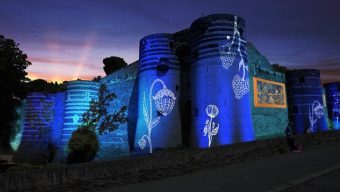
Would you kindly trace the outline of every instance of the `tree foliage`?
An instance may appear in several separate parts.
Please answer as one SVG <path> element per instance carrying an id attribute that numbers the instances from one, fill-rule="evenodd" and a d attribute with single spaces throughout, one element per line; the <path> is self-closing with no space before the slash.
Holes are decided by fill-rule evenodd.
<path id="1" fill-rule="evenodd" d="M 56 83 L 51 82 L 47 82 L 46 80 L 41 79 L 37 79 L 35 80 L 29 80 L 26 84 L 26 91 L 29 92 L 37 92 L 54 93 L 64 91 L 66 91 L 66 86 L 67 82 L 65 81 L 62 83 L 54 82 Z"/>
<path id="2" fill-rule="evenodd" d="M 97 152 L 99 148 L 99 144 L 98 139 L 96 133 L 92 130 L 91 130 L 84 128 L 80 128 L 73 132 L 68 144 L 69 153 L 67 158 L 67 162 L 71 164 L 74 163 L 88 162 L 94 159 Z"/>
<path id="3" fill-rule="evenodd" d="M 83 124 L 79 126 L 78 130 L 73 133 L 68 145 L 70 151 L 68 157 L 68 163 L 74 163 L 90 161 L 94 158 L 98 150 L 99 146 L 98 140 L 96 132 L 98 132 L 100 135 L 107 131 L 113 131 L 118 129 L 119 125 L 126 122 L 127 120 L 125 113 L 126 109 L 126 106 L 121 107 L 118 111 L 114 111 L 113 113 L 109 113 L 107 109 L 112 101 L 118 97 L 113 93 L 109 93 L 106 85 L 102 84 L 99 89 L 98 100 L 91 100 L 89 109 L 82 115 L 83 120 Z"/>
<path id="4" fill-rule="evenodd" d="M 20 99 L 24 97 L 25 93 L 25 82 L 27 73 L 26 72 L 27 67 L 32 64 L 27 60 L 27 55 L 23 53 L 23 51 L 19 49 L 18 45 L 14 40 L 10 39 L 6 39 L 4 36 L 0 35 L 0 87 L 1 91 L 0 98 L 0 106 L 1 104 L 0 113 L 0 134 L 1 148 L 6 151 L 11 150 L 10 146 L 11 126 L 11 122 L 15 119 L 17 115 L 14 108 L 20 104 Z"/>
<path id="5" fill-rule="evenodd" d="M 92 81 L 94 82 L 98 82 L 103 78 L 101 76 L 97 76 L 93 78 Z"/>
<path id="6" fill-rule="evenodd" d="M 127 120 L 125 113 L 128 107 L 123 106 L 117 111 L 109 113 L 107 109 L 112 101 L 118 97 L 114 93 L 110 93 L 107 88 L 106 84 L 101 84 L 98 94 L 98 100 L 93 100 L 90 102 L 90 106 L 88 110 L 84 113 L 82 117 L 83 119 L 83 123 L 80 128 L 86 128 L 90 130 L 98 131 L 99 134 L 103 134 L 106 131 L 113 131 L 117 129 L 119 125 L 126 122 Z"/>
<path id="7" fill-rule="evenodd" d="M 106 74 L 107 75 L 108 75 L 121 68 L 127 66 L 127 64 L 124 60 L 124 59 L 119 57 L 113 56 L 105 58 L 103 60 L 104 67 L 103 68 Z"/>
<path id="8" fill-rule="evenodd" d="M 285 73 L 288 71 L 288 68 L 284 66 L 282 66 L 278 64 L 272 64 L 273 69 L 278 72 Z"/>

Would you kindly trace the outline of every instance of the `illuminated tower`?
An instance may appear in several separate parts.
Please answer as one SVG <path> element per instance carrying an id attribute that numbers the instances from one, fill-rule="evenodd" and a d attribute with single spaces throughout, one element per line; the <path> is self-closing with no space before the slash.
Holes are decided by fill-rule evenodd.
<path id="1" fill-rule="evenodd" d="M 340 129 L 340 82 L 337 82 L 333 83 L 329 83 L 324 85 L 326 90 L 326 100 L 328 112 L 328 115 L 331 122 L 332 128 L 336 129 Z"/>
<path id="2" fill-rule="evenodd" d="M 287 90 L 288 106 L 289 120 L 294 123 L 294 133 L 297 134 L 310 133 L 314 132 L 327 130 L 326 122 L 324 116 L 323 105 L 322 92 L 320 78 L 320 74 L 319 70 L 309 69 L 304 69 L 300 70 L 296 70 L 290 71 L 286 73 L 286 82 Z"/>
<path id="3" fill-rule="evenodd" d="M 214 14 L 199 18 L 193 22 L 190 28 L 190 41 L 193 60 L 191 66 L 191 78 L 192 110 L 191 144 L 193 147 L 206 148 L 213 146 L 242 142 L 251 141 L 255 139 L 252 123 L 249 96 L 249 84 L 246 45 L 244 30 L 245 26 L 245 21 L 241 18 L 237 16 L 226 14 Z"/>
<path id="4" fill-rule="evenodd" d="M 24 126 L 22 136 L 22 143 L 29 142 L 35 143 L 39 146 L 39 142 L 48 142 L 52 131 L 53 109 L 53 101 L 54 99 L 52 94 L 45 94 L 42 92 L 34 92 L 28 94 L 26 98 L 26 105 L 24 121 Z"/>
<path id="5" fill-rule="evenodd" d="M 42 157 L 46 155 L 48 149 L 49 143 L 55 144 L 52 139 L 53 126 L 54 106 L 54 98 L 53 94 L 46 94 L 42 92 L 34 92 L 28 94 L 26 98 L 25 113 L 24 112 L 23 128 L 21 140 L 20 144 L 14 156 L 14 161 L 19 162 L 40 162 L 44 161 Z"/>
<path id="6" fill-rule="evenodd" d="M 155 34 L 144 37 L 140 41 L 139 65 L 138 78 L 138 118 L 134 146 L 136 151 L 141 150 L 152 153 L 154 149 L 161 148 L 174 147 L 181 143 L 181 127 L 179 109 L 178 103 L 180 95 L 180 69 L 179 62 L 174 52 L 174 42 L 171 34 Z"/>
<path id="7" fill-rule="evenodd" d="M 82 81 L 78 80 L 76 81 L 72 81 L 68 82 L 67 86 L 66 95 L 64 123 L 61 139 L 61 147 L 66 146 L 73 132 L 77 130 L 78 126 L 82 124 L 82 115 L 89 107 L 90 101 L 93 99 L 97 99 L 98 90 L 98 86 L 99 86 L 97 82 L 87 81 Z"/>

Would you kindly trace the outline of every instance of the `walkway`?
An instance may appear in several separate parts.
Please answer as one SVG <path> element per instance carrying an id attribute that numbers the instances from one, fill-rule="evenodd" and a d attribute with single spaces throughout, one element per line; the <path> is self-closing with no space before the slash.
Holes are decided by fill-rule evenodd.
<path id="1" fill-rule="evenodd" d="M 231 165 L 215 169 L 205 170 L 191 174 L 167 178 L 162 180 L 145 182 L 107 190 L 96 190 L 96 192 L 129 192 L 133 191 L 140 192 L 148 192 L 152 191 L 159 192 L 186 192 L 190 191 L 199 192 L 219 192 L 217 191 L 226 192 L 226 191 L 233 192 L 249 192 L 282 191 L 288 187 L 293 185 L 297 182 L 302 181 L 309 180 L 309 178 L 317 178 L 323 174 L 340 169 L 340 143 L 326 145 L 313 147 L 299 153 L 289 153 L 282 155 L 278 155 L 262 158 L 249 162 Z M 335 185 L 336 192 L 340 192 L 340 186 Z"/>

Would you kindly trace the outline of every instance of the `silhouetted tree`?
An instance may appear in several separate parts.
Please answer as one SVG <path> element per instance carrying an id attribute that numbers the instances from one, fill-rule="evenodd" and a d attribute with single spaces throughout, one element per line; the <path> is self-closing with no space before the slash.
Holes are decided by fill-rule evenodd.
<path id="1" fill-rule="evenodd" d="M 11 39 L 6 39 L 4 36 L 0 35 L 0 88 L 1 92 L 0 97 L 0 141 L 1 149 L 5 151 L 11 151 L 10 143 L 11 129 L 11 122 L 15 119 L 17 115 L 15 109 L 20 103 L 21 98 L 23 98 L 25 94 L 25 82 L 27 74 L 25 70 L 31 63 L 27 59 L 27 55 L 22 52 L 19 48 L 17 43 Z"/>
<path id="2" fill-rule="evenodd" d="M 279 65 L 280 64 L 272 64 L 273 69 L 278 72 L 285 73 L 288 71 L 287 67 Z"/>
<path id="3" fill-rule="evenodd" d="M 117 70 L 123 67 L 127 66 L 127 63 L 125 62 L 123 58 L 118 57 L 114 56 L 109 57 L 105 58 L 103 60 L 104 67 L 103 68 L 106 74 L 107 75 L 108 75 Z"/>
<path id="4" fill-rule="evenodd" d="M 94 82 L 99 82 L 100 81 L 102 77 L 100 76 L 96 76 L 98 77 L 95 77 L 91 80 Z"/>
<path id="5" fill-rule="evenodd" d="M 106 131 L 113 131 L 119 128 L 119 124 L 126 123 L 127 119 L 125 114 L 126 106 L 121 107 L 118 111 L 114 111 L 113 113 L 109 113 L 107 109 L 111 101 L 112 101 L 118 97 L 113 93 L 109 93 L 107 88 L 105 84 L 101 84 L 99 89 L 98 100 L 91 100 L 89 109 L 82 115 L 83 124 L 78 127 L 77 131 L 74 132 L 71 137 L 68 144 L 69 152 L 67 160 L 68 163 L 76 163 L 89 161 L 93 160 L 99 148 L 99 144 L 96 132 L 97 132 L 101 135 Z"/>
<path id="6" fill-rule="evenodd" d="M 119 110 L 109 113 L 107 109 L 112 101 L 118 97 L 113 93 L 109 93 L 106 84 L 101 84 L 98 94 L 98 99 L 90 101 L 90 106 L 88 110 L 82 115 L 83 123 L 79 128 L 85 128 L 96 131 L 100 134 L 102 134 L 106 131 L 113 131 L 117 129 L 119 125 L 126 122 L 127 120 L 125 113 L 127 109 L 127 106 L 122 106 Z"/>
<path id="7" fill-rule="evenodd" d="M 54 93 L 67 90 L 66 89 L 66 83 L 68 82 L 64 81 L 63 83 L 54 82 L 47 82 L 46 80 L 40 79 L 35 79 L 37 80 L 33 80 L 26 83 L 26 88 L 27 92 L 41 92 L 50 93 Z"/>
<path id="8" fill-rule="evenodd" d="M 70 164 L 77 163 L 86 162 L 90 161 L 94 159 L 99 148 L 99 143 L 98 138 L 95 132 L 86 128 L 80 128 L 73 132 L 68 144 L 69 153 L 67 157 L 67 163 Z"/>

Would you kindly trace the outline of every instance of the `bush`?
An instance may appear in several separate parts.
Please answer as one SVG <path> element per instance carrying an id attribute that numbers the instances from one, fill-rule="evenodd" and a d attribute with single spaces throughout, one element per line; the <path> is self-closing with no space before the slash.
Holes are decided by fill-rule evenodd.
<path id="1" fill-rule="evenodd" d="M 67 159 L 67 163 L 77 163 L 86 162 L 90 161 L 94 159 L 99 148 L 99 144 L 97 136 L 95 132 L 91 130 L 84 128 L 80 128 L 74 132 L 73 133 L 69 141 L 68 145 L 69 153 Z"/>

